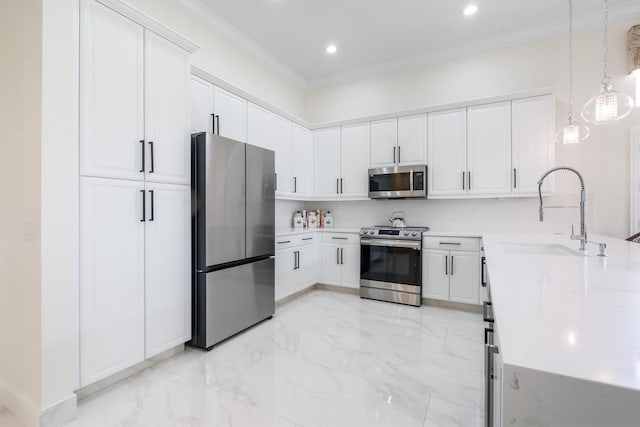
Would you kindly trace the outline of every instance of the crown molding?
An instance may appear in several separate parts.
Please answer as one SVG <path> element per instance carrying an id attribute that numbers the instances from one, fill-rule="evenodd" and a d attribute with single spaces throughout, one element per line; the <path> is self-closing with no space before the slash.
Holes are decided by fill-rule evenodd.
<path id="1" fill-rule="evenodd" d="M 194 53 L 195 51 L 199 50 L 199 46 L 187 38 L 176 32 L 167 26 L 148 15 L 130 4 L 124 0 L 96 0 L 100 3 L 128 18 L 148 29 L 156 33 L 186 50 L 190 53 Z"/>
<path id="2" fill-rule="evenodd" d="M 267 65 L 299 88 L 306 88 L 306 80 L 292 69 L 282 62 L 237 28 L 225 20 L 203 4 L 198 0 L 168 0 L 183 10 L 190 16 L 216 32 L 226 40 L 236 46 L 255 59 Z"/>

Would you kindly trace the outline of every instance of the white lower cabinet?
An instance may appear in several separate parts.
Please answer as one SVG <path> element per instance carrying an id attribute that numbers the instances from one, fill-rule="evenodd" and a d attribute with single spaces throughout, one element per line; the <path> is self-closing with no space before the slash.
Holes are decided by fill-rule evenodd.
<path id="1" fill-rule="evenodd" d="M 322 283 L 327 284 L 352 288 L 359 288 L 360 272 L 360 256 L 359 235 L 348 233 L 327 233 L 323 233 L 322 254 Z"/>
<path id="2" fill-rule="evenodd" d="M 282 236 L 276 237 L 275 298 L 277 301 L 309 287 L 313 285 L 319 281 L 320 273 L 320 259 L 318 247 L 318 238 L 316 233 L 310 233 L 308 234 Z"/>
<path id="3" fill-rule="evenodd" d="M 191 339 L 191 192 L 189 186 L 147 183 L 147 218 L 145 230 L 145 357 L 148 358 Z"/>
<path id="4" fill-rule="evenodd" d="M 191 254 L 190 231 L 190 186 L 149 183 L 110 179 L 81 177 L 80 234 L 80 383 L 83 387 L 136 364 L 160 352 L 190 340 L 190 264 Z"/>
<path id="5" fill-rule="evenodd" d="M 434 299 L 480 305 L 481 269 L 481 260 L 479 239 L 471 238 L 456 238 L 424 237 L 423 242 L 423 289 L 423 297 Z M 459 248 L 468 250 L 455 250 Z"/>

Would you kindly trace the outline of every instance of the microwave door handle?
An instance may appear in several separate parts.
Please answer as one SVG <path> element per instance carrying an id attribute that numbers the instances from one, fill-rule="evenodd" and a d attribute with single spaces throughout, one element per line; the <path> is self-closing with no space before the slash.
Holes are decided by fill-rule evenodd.
<path id="1" fill-rule="evenodd" d="M 412 168 L 410 171 L 410 192 L 413 193 L 414 191 L 414 172 Z"/>

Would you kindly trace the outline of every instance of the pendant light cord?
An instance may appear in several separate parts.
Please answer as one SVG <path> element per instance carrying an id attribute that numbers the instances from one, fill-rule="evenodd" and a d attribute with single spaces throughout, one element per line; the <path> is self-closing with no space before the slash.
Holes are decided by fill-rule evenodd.
<path id="1" fill-rule="evenodd" d="M 573 0 L 568 0 L 569 6 L 569 100 L 568 105 L 569 109 L 568 113 L 569 119 L 569 124 L 571 125 L 574 123 L 573 118 Z"/>
<path id="2" fill-rule="evenodd" d="M 608 17 L 609 11 L 608 4 L 608 0 L 604 0 L 604 20 L 603 43 L 603 79 L 602 81 L 603 85 L 608 86 L 610 85 L 610 78 L 608 74 Z"/>

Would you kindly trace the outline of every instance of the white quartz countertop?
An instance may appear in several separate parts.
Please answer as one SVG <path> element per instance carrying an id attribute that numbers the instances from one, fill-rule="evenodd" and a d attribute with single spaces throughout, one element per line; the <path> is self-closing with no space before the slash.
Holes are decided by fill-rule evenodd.
<path id="1" fill-rule="evenodd" d="M 640 391 L 640 244 L 599 236 L 590 236 L 590 240 L 607 243 L 607 257 L 597 257 L 597 246 L 590 243 L 586 257 L 577 251 L 580 242 L 571 240 L 565 235 L 484 234 L 483 238 L 490 283 L 490 290 L 503 363 Z"/>
<path id="2" fill-rule="evenodd" d="M 352 233 L 359 234 L 360 230 L 359 228 L 326 228 L 303 228 L 297 229 L 291 228 L 276 230 L 275 236 L 285 236 L 301 234 L 317 232 L 345 233 Z"/>

